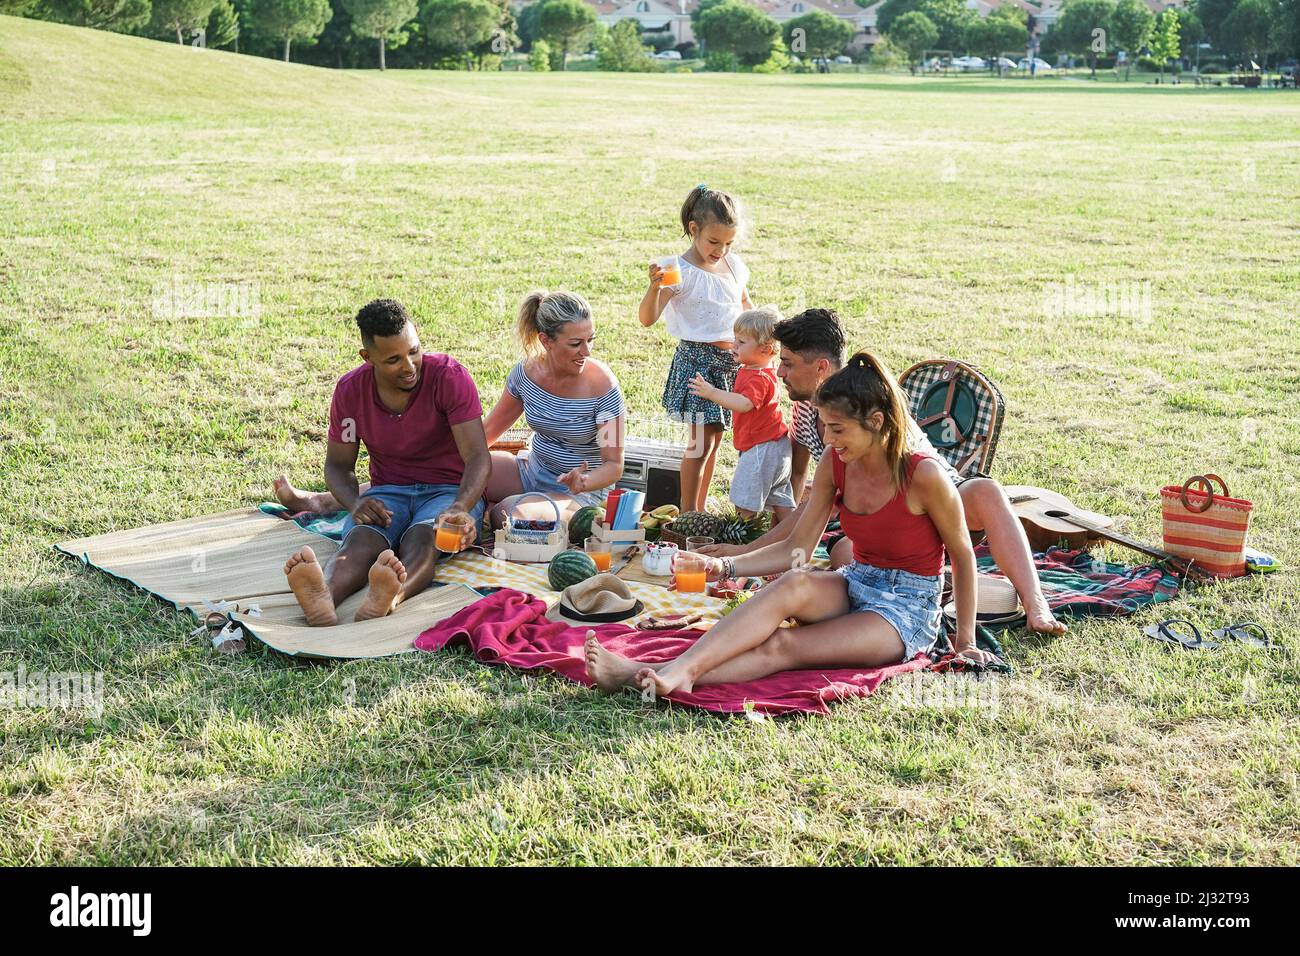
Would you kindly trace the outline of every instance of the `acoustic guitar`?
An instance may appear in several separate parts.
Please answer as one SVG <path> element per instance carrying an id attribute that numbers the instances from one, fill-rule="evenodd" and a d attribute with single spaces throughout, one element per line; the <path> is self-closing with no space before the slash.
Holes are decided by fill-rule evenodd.
<path id="1" fill-rule="evenodd" d="M 1038 552 L 1053 546 L 1064 546 L 1075 550 L 1085 548 L 1093 541 L 1104 539 L 1124 546 L 1165 563 L 1183 577 L 1198 581 L 1207 580 L 1210 576 L 1191 561 L 1133 539 L 1114 530 L 1115 522 L 1108 516 L 1078 508 L 1064 495 L 1034 486 L 1009 485 L 1004 488 L 1012 508 L 1024 527 L 1032 549 Z"/>

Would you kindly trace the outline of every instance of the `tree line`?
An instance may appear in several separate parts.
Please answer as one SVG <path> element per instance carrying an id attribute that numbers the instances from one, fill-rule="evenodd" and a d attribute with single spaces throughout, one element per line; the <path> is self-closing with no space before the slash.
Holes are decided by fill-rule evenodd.
<path id="1" fill-rule="evenodd" d="M 1143 0 L 1067 0 L 1055 24 L 1041 40 L 1043 56 L 1078 55 L 1094 70 L 1103 59 L 1113 60 L 1123 51 L 1125 79 L 1135 62 L 1143 61 L 1160 70 L 1208 42 L 1215 52 L 1241 63 L 1251 59 L 1259 63 L 1300 55 L 1300 0 L 1192 0 L 1184 7 L 1154 14 Z M 1026 51 L 1033 18 L 1017 6 L 1003 5 L 981 19 L 960 0 L 886 0 L 878 13 L 877 25 L 885 40 L 873 50 L 873 61 L 893 54 L 914 64 L 928 51 L 942 50 L 994 58 L 1012 51 Z"/>
<path id="2" fill-rule="evenodd" d="M 853 24 L 819 9 L 781 24 L 745 0 L 703 0 L 690 15 L 696 44 L 677 44 L 669 32 L 643 34 L 637 21 L 628 19 L 610 28 L 599 22 L 594 8 L 581 0 L 538 0 L 515 14 L 508 0 L 0 0 L 0 12 L 338 68 L 374 67 L 496 69 L 506 53 L 525 51 L 533 70 L 564 69 L 572 55 L 594 50 L 599 70 L 635 71 L 661 68 L 650 54 L 675 45 L 685 56 L 704 55 L 709 69 L 772 72 L 789 69 L 794 59 L 815 60 L 843 54 L 857 32 Z M 1042 40 L 1043 55 L 1079 54 L 1095 69 L 1100 59 L 1127 51 L 1126 70 L 1139 55 L 1160 67 L 1207 40 L 1220 53 L 1258 61 L 1300 54 L 1300 0 L 1192 0 L 1187 7 L 1154 15 L 1142 0 L 1068 0 L 1054 28 Z M 877 27 L 883 37 L 872 50 L 872 60 L 917 62 L 926 50 L 944 50 L 992 57 L 1027 48 L 1033 23 L 1025 10 L 1007 3 L 981 18 L 961 0 L 887 0 L 878 12 Z"/>

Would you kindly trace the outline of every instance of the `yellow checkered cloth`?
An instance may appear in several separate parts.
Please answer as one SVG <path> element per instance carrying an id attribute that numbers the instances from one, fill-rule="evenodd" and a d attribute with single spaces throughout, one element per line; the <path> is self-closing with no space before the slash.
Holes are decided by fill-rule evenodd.
<path id="1" fill-rule="evenodd" d="M 437 565 L 436 580 L 443 582 L 464 584 L 474 587 L 505 587 L 529 593 L 553 607 L 559 601 L 560 593 L 551 589 L 547 576 L 547 566 L 543 564 L 522 564 L 493 558 L 476 551 L 464 551 Z M 726 601 L 703 594 L 692 594 L 669 591 L 666 587 L 633 581 L 626 581 L 633 595 L 643 602 L 647 614 L 663 615 L 698 612 L 706 619 L 717 619 Z"/>

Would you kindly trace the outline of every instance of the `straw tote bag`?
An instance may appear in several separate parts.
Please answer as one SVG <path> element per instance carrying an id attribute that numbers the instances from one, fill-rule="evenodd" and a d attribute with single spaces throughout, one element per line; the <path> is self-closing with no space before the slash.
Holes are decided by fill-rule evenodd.
<path id="1" fill-rule="evenodd" d="M 1183 485 L 1168 485 L 1161 489 L 1164 548 L 1173 554 L 1194 561 L 1197 566 L 1216 577 L 1237 577 L 1245 574 L 1244 548 L 1253 504 L 1247 500 L 1230 497 L 1225 483 L 1217 474 L 1191 476 Z M 1220 491 L 1214 491 L 1216 482 Z"/>

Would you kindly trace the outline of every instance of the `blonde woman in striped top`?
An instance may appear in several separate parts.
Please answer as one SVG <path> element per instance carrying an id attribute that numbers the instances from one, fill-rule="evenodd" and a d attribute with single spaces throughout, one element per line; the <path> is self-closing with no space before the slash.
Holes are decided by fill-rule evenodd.
<path id="1" fill-rule="evenodd" d="M 526 358 L 510 370 L 501 397 L 483 421 L 489 446 L 523 417 L 534 433 L 527 458 L 493 451 L 492 471 L 486 490 L 494 527 L 501 527 L 520 494 L 543 491 L 559 504 L 565 515 L 602 500 L 623 473 L 623 438 L 626 416 L 622 393 L 616 378 L 606 365 L 592 357 L 596 331 L 589 304 L 577 293 L 532 291 L 519 308 L 517 332 Z M 554 516 L 550 506 L 542 501 L 527 501 L 520 507 L 520 517 L 544 519 Z"/>

